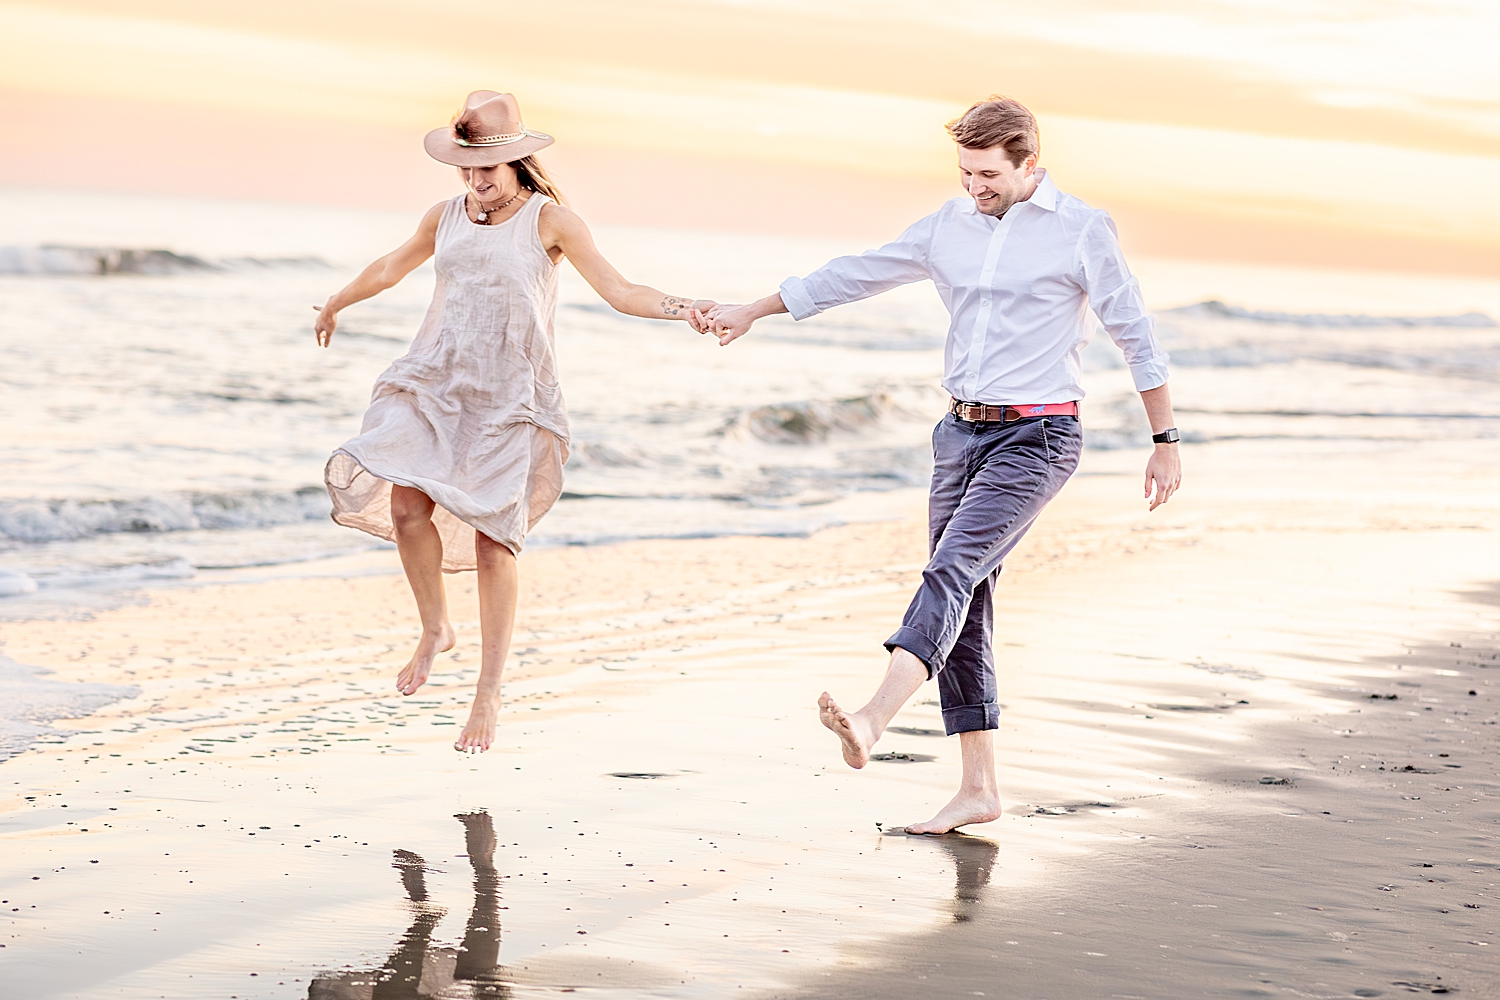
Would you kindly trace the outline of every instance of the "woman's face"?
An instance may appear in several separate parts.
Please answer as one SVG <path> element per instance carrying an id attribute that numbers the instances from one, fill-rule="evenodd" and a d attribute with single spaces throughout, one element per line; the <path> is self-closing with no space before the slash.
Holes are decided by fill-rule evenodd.
<path id="1" fill-rule="evenodd" d="M 458 167 L 459 175 L 468 188 L 482 201 L 489 202 L 516 194 L 519 186 L 515 169 L 508 162 L 491 166 L 473 167 Z"/>

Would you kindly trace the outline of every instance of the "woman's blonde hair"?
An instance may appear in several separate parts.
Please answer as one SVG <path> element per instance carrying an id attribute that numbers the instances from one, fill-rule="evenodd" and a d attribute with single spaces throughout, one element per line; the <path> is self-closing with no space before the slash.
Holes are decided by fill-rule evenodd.
<path id="1" fill-rule="evenodd" d="M 516 171 L 519 183 L 524 187 L 534 192 L 544 195 L 560 205 L 566 205 L 566 201 L 561 192 L 534 153 L 509 163 Z"/>

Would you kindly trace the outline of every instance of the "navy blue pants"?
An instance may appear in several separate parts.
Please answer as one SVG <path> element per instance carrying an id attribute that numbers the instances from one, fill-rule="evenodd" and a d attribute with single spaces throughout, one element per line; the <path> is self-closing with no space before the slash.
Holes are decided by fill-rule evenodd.
<path id="1" fill-rule="evenodd" d="M 999 706 L 993 654 L 994 591 L 1003 561 L 1078 466 L 1083 434 L 1077 417 L 1063 416 L 1031 418 L 1007 424 L 962 421 L 950 414 L 933 430 L 934 468 L 929 504 L 930 560 L 901 625 L 885 644 L 887 649 L 903 648 L 927 664 L 929 676 L 938 678 L 942 714 L 947 734 L 999 728 Z"/>

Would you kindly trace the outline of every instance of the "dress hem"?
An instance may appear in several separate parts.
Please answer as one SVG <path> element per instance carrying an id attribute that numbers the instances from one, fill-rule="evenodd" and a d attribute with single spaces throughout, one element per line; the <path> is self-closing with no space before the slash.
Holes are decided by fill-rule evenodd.
<path id="1" fill-rule="evenodd" d="M 396 542 L 394 526 L 387 531 L 376 530 L 375 526 L 365 519 L 354 516 L 355 512 L 338 510 L 338 493 L 347 488 L 353 480 L 341 487 L 332 482 L 329 469 L 337 456 L 344 456 L 362 472 L 390 485 L 400 485 L 423 492 L 439 508 L 455 519 L 519 556 L 524 546 L 524 536 L 518 544 L 496 537 L 437 500 L 419 486 L 403 477 L 388 474 L 371 466 L 346 448 L 341 447 L 334 450 L 325 466 L 324 483 L 335 506 L 330 513 L 331 519 L 339 525 L 362 531 L 387 541 Z M 457 573 L 477 570 L 477 565 L 449 567 L 445 550 L 445 564 L 442 568 L 443 573 Z"/>

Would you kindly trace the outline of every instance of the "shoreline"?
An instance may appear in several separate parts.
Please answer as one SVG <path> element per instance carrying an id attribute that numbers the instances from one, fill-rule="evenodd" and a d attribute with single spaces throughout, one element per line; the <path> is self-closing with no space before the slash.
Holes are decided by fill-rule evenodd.
<path id="1" fill-rule="evenodd" d="M 388 688 L 416 627 L 400 576 L 323 577 L 165 590 L 83 622 L 0 624 L 4 655 L 73 682 L 138 684 L 143 693 L 57 727 L 68 737 L 5 762 L 0 830 L 12 860 L 0 971 L 35 996 L 312 996 L 369 996 L 359 978 L 419 938 L 439 988 L 476 901 L 460 816 L 484 808 L 494 824 L 502 980 L 516 997 L 588 989 L 607 996 L 908 996 L 916 989 L 992 993 L 997 980 L 1035 996 L 1259 994 L 1397 995 L 1438 975 L 1467 995 L 1485 996 L 1492 941 L 1479 935 L 1500 880 L 1492 670 L 1498 671 L 1496 471 L 1432 478 L 1448 459 L 1439 445 L 1396 474 L 1359 453 L 1321 461 L 1321 502 L 1304 504 L 1306 484 L 1276 476 L 1285 456 L 1269 443 L 1192 450 L 1190 490 L 1150 517 L 1133 505 L 1136 455 L 1108 455 L 1066 488 L 1007 566 L 996 611 L 1003 715 L 998 746 L 1005 816 L 957 838 L 891 838 L 878 830 L 927 816 L 948 797 L 957 776 L 957 741 L 937 737 L 932 688 L 922 690 L 877 749 L 909 757 L 850 772 L 812 707 L 820 689 L 852 701 L 871 690 L 885 662 L 879 643 L 904 607 L 926 552 L 920 519 L 832 528 L 801 539 L 740 537 L 536 551 L 523 556 L 523 600 L 497 747 L 474 759 L 449 750 L 478 664 L 470 581 L 448 578 L 459 644 L 427 687 L 405 701 Z M 1376 769 L 1424 765 L 1429 751 L 1462 765 L 1463 792 L 1412 787 L 1440 776 Z M 410 902 L 396 851 L 423 858 L 430 902 Z"/>
<path id="2" fill-rule="evenodd" d="M 273 580 L 400 573 L 399 562 L 393 561 L 394 544 L 339 525 L 365 545 L 337 552 L 235 565 L 190 567 L 180 557 L 161 572 L 150 572 L 153 564 L 127 564 L 80 583 L 0 595 L 0 625 L 41 620 L 78 620 L 126 605 L 149 601 L 154 593 L 186 588 L 233 585 Z M 564 548 L 604 548 L 623 544 L 745 538 L 805 539 L 821 531 L 853 525 L 903 520 L 915 503 L 925 503 L 926 488 L 904 486 L 880 491 L 857 491 L 811 507 L 817 513 L 797 519 L 781 514 L 782 524 L 750 522 L 740 529 L 668 531 L 657 534 L 600 534 L 582 541 L 569 532 L 556 536 L 542 530 L 527 540 L 527 554 Z M 612 498 L 577 496 L 559 502 L 565 504 Z M 568 509 L 563 515 L 570 521 L 580 520 L 578 513 Z"/>

